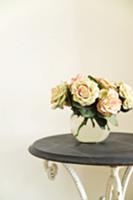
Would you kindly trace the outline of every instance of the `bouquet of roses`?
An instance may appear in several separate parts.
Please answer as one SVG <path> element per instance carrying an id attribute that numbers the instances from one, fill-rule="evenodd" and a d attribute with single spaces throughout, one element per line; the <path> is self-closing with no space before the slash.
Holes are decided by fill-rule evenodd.
<path id="1" fill-rule="evenodd" d="M 64 109 L 64 106 L 70 107 L 73 112 L 74 115 L 81 116 L 83 117 L 83 121 L 80 126 L 80 128 L 87 123 L 88 120 L 91 120 L 93 128 L 94 127 L 96 122 L 102 129 L 110 129 L 109 126 L 109 122 L 115 126 L 119 125 L 118 124 L 116 117 L 119 112 L 120 114 L 120 111 L 125 112 L 130 111 L 133 107 L 133 91 L 131 87 L 125 83 L 123 82 L 111 82 L 105 79 L 91 76 L 85 76 L 77 75 L 76 77 L 71 79 L 70 83 L 64 82 L 63 82 L 52 89 L 52 94 L 51 101 L 52 107 L 53 109 L 60 108 Z"/>

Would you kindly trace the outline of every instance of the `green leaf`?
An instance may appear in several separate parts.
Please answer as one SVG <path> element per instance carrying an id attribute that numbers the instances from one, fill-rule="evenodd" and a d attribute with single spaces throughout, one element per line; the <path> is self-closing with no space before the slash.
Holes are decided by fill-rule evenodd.
<path id="1" fill-rule="evenodd" d="M 82 106 L 78 103 L 77 102 L 73 102 L 72 105 L 72 111 L 73 109 L 74 113 L 78 113 L 78 115 L 80 115 L 85 118 L 93 118 L 94 117 L 96 112 L 95 109 L 95 108 L 88 106 Z"/>
<path id="2" fill-rule="evenodd" d="M 99 117 L 100 116 L 95 116 L 95 119 L 98 125 L 103 129 L 105 129 L 107 124 L 107 119 Z"/>
<path id="3" fill-rule="evenodd" d="M 81 115 L 80 110 L 81 108 L 82 110 L 82 106 L 79 104 L 75 102 L 72 102 L 72 107 L 71 108 L 74 113 L 75 114 L 79 116 Z"/>
<path id="4" fill-rule="evenodd" d="M 75 115 L 81 116 L 79 115 L 81 115 L 79 111 L 80 110 L 74 107 L 71 108 L 71 109 Z"/>
<path id="5" fill-rule="evenodd" d="M 72 106 L 79 109 L 83 107 L 80 105 L 80 104 L 73 101 L 72 104 Z"/>
<path id="6" fill-rule="evenodd" d="M 88 78 L 93 81 L 97 83 L 99 83 L 97 81 L 93 76 L 89 75 Z"/>
<path id="7" fill-rule="evenodd" d="M 109 122 L 114 126 L 118 126 L 118 122 L 115 115 L 112 115 L 112 116 L 108 118 Z"/>
<path id="8" fill-rule="evenodd" d="M 84 118 L 93 118 L 95 115 L 95 113 L 93 109 L 81 107 L 83 108 L 79 109 L 79 111 Z"/>
<path id="9" fill-rule="evenodd" d="M 125 113 L 133 109 L 124 109 L 122 105 L 121 110 L 121 111 Z"/>
<path id="10" fill-rule="evenodd" d="M 72 105 L 72 96 L 70 91 L 68 89 L 67 91 L 67 96 L 66 100 L 69 105 Z"/>

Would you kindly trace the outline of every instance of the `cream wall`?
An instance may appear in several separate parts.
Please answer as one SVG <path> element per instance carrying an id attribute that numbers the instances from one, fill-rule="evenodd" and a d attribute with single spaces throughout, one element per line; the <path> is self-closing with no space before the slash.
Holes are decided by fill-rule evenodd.
<path id="1" fill-rule="evenodd" d="M 133 58 L 132 54 L 133 50 L 133 42 L 132 38 L 133 32 L 133 5 L 132 1 L 122 0 L 100 0 L 82 0 L 55 0 L 6 0 L 0 2 L 0 159 L 0 200 L 40 200 L 47 199 L 62 200 L 72 200 L 79 199 L 78 195 L 69 177 L 61 166 L 57 179 L 52 183 L 48 181 L 43 169 L 42 161 L 33 157 L 29 154 L 27 149 L 30 144 L 38 138 L 54 134 L 64 133 L 69 131 L 69 121 L 70 111 L 52 111 L 49 104 L 51 87 L 62 80 L 66 80 L 72 76 L 78 73 L 94 74 L 100 76 L 105 76 L 113 80 L 124 80 L 133 86 L 132 72 Z M 105 168 L 75 166 L 81 176 L 83 183 L 87 185 L 87 190 L 91 200 L 96 200 L 103 193 L 109 170 Z M 133 112 L 119 116 L 119 130 L 133 132 L 133 125 L 132 120 Z M 132 189 L 133 179 L 128 190 L 127 200 L 132 200 Z"/>

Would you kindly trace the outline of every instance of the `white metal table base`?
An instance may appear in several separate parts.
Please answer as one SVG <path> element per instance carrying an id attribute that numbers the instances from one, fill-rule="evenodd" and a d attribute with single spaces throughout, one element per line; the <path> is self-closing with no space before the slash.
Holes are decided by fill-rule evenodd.
<path id="1" fill-rule="evenodd" d="M 106 189 L 105 196 L 99 198 L 101 199 L 98 200 L 125 200 L 125 196 L 128 184 L 133 171 L 133 166 L 126 167 L 125 171 L 122 178 L 120 178 L 119 172 L 122 167 L 118 166 L 114 167 L 110 167 L 111 169 L 111 171 L 110 176 L 108 180 Z M 63 164 L 63 165 L 72 178 L 73 181 L 80 195 L 80 199 L 83 200 L 90 200 L 79 177 L 73 168 L 68 164 Z M 57 164 L 46 160 L 44 162 L 44 166 L 47 173 L 49 179 L 52 180 L 54 179 L 57 174 L 58 169 Z"/>

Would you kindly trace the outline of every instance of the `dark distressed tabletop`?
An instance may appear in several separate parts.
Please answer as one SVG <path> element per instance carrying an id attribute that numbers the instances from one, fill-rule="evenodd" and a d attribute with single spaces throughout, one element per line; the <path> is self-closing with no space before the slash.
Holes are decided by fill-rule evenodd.
<path id="1" fill-rule="evenodd" d="M 73 136 L 72 134 L 68 134 L 56 135 L 48 137 L 43 138 L 36 141 L 29 147 L 29 150 L 31 154 L 42 159 L 65 163 L 81 164 L 92 165 L 116 166 L 119 165 L 119 166 L 124 165 L 133 165 L 133 134 L 125 133 L 111 133 L 107 140 L 101 143 L 93 144 L 87 144 L 78 142 Z"/>

